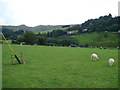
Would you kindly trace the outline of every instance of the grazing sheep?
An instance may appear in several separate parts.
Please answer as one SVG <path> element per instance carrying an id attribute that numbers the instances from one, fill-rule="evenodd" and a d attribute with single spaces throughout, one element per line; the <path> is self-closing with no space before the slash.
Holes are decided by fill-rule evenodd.
<path id="1" fill-rule="evenodd" d="M 22 46 L 22 43 L 20 43 L 20 46 Z"/>
<path id="2" fill-rule="evenodd" d="M 94 60 L 98 60 L 99 58 L 94 52 L 91 56 L 91 59 Z"/>
<path id="3" fill-rule="evenodd" d="M 110 58 L 109 60 L 109 64 L 111 67 L 114 62 L 114 59 Z"/>

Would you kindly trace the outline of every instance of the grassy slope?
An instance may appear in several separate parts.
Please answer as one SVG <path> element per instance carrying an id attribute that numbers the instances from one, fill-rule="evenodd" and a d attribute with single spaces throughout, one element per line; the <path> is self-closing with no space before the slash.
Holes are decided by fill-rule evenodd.
<path id="1" fill-rule="evenodd" d="M 104 43 L 109 43 L 107 44 L 112 43 L 117 44 L 118 40 L 118 35 L 115 33 L 106 33 L 106 37 L 105 39 L 105 35 L 104 37 L 105 33 L 103 32 L 98 33 L 94 32 L 95 33 L 87 33 L 76 35 L 70 36 L 78 40 L 79 42 L 79 44 L 84 45 L 86 43 L 90 44 L 91 43 L 95 43 L 99 44 Z"/>
<path id="2" fill-rule="evenodd" d="M 102 32 L 98 33 L 94 32 L 92 33 L 85 33 L 77 35 L 71 35 L 70 37 L 77 39 L 79 44 L 81 45 L 90 44 L 88 45 L 92 45 L 95 46 L 93 45 L 98 46 L 110 46 L 108 45 L 116 47 L 118 43 L 118 34 L 114 33 L 107 33 Z M 68 37 L 70 36 L 68 36 L 64 37 L 66 36 L 59 36 L 64 38 Z M 40 33 L 45 33 L 45 31 L 44 31 Z M 74 32 L 78 32 L 76 31 L 71 31 Z M 106 37 L 105 36 L 106 33 Z"/>
<path id="3" fill-rule="evenodd" d="M 60 47 L 30 46 L 26 46 L 12 45 L 13 49 L 17 52 L 23 52 L 23 57 L 26 62 L 26 64 L 16 65 L 11 65 L 10 52 L 11 54 L 10 50 L 7 45 L 3 45 L 3 54 L 2 52 L 3 58 L 2 60 L 3 64 L 3 80 L 2 85 L 3 83 L 3 88 L 52 88 L 66 88 L 64 87 L 71 88 L 97 88 L 101 87 L 106 88 L 114 88 L 118 87 L 118 50 L 101 49 L 79 48 Z M 97 53 L 99 57 L 99 61 L 94 61 L 92 63 L 90 57 L 93 52 Z M 111 58 L 111 57 L 115 59 L 115 63 L 114 63 L 113 67 L 109 67 L 108 63 L 108 59 Z"/>
<path id="4" fill-rule="evenodd" d="M 60 28 L 56 29 L 51 29 L 44 31 L 39 31 L 41 32 L 40 33 L 44 33 L 51 32 L 54 30 L 64 30 L 64 31 L 68 28 Z M 40 32 L 34 32 L 37 34 L 38 33 L 39 33 Z M 77 31 L 76 30 L 76 32 L 77 32 Z"/>

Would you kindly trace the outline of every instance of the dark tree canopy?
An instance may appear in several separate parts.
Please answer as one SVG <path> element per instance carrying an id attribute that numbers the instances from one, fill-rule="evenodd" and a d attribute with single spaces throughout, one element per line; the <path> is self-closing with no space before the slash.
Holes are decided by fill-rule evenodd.
<path id="1" fill-rule="evenodd" d="M 81 29 L 87 28 L 89 31 L 90 32 L 102 32 L 106 31 L 113 32 L 117 32 L 118 30 L 118 21 L 117 17 L 114 17 L 114 19 L 110 13 L 109 15 L 101 16 L 97 19 L 90 19 L 88 20 L 83 23 L 82 24 L 80 28 Z"/>
<path id="2" fill-rule="evenodd" d="M 37 40 L 37 35 L 35 34 L 31 31 L 26 31 L 23 36 L 24 40 L 26 44 L 31 45 L 36 44 Z"/>

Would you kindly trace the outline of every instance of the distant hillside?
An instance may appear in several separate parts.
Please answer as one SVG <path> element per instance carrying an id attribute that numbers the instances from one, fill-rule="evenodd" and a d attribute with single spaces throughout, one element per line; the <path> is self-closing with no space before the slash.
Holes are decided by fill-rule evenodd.
<path id="1" fill-rule="evenodd" d="M 78 40 L 79 43 L 77 44 L 84 46 L 86 45 L 91 46 L 95 46 L 102 47 L 100 46 L 104 47 L 106 46 L 113 47 L 117 47 L 118 45 L 118 35 L 119 34 L 110 32 L 106 33 L 104 32 L 96 33 L 98 32 L 95 32 L 91 33 L 86 33 L 75 35 L 73 35 L 69 36 L 77 40 Z"/>
<path id="2" fill-rule="evenodd" d="M 55 28 L 55 30 L 59 29 L 63 30 L 70 31 L 78 30 L 78 33 L 82 33 L 85 29 L 87 32 L 106 32 L 104 31 L 113 32 L 118 32 L 118 21 L 119 21 L 118 19 L 120 18 L 119 16 L 117 17 L 112 17 L 112 16 L 110 13 L 109 15 L 101 16 L 98 18 L 94 19 L 90 19 L 81 24 L 77 24 L 63 25 L 41 25 L 33 27 L 29 27 L 25 25 L 15 26 L 3 26 L 3 30 L 4 28 L 7 29 L 5 28 L 15 31 L 21 30 L 28 31 L 38 32 L 45 31 L 49 31 L 47 30 L 53 31 Z"/>
<path id="3" fill-rule="evenodd" d="M 21 25 L 19 26 L 2 26 L 3 30 L 5 28 L 15 31 L 22 30 L 27 31 L 31 31 L 36 32 L 45 31 L 51 29 L 55 29 L 62 28 L 62 25 L 54 25 L 56 26 L 50 25 L 41 25 L 33 27 L 29 27 L 25 25 Z"/>
<path id="4" fill-rule="evenodd" d="M 109 15 L 101 16 L 98 18 L 93 19 L 89 19 L 83 23 L 82 24 L 74 25 L 75 26 L 67 27 L 69 28 L 65 30 L 69 31 L 78 30 L 78 33 L 83 33 L 84 31 L 89 32 L 106 32 L 104 31 L 111 32 L 118 32 L 118 25 L 119 27 L 118 22 L 120 20 L 118 20 L 120 17 L 119 16 L 115 17 L 111 17 L 113 16 L 110 14 Z"/>
<path id="5" fill-rule="evenodd" d="M 51 29 L 55 29 L 62 28 L 62 25 L 54 25 L 56 26 L 50 25 L 38 25 L 40 26 L 33 27 L 32 30 L 33 32 L 37 32 L 44 31 Z"/>
<path id="6" fill-rule="evenodd" d="M 28 31 L 32 31 L 32 27 L 25 26 L 25 25 L 16 26 L 8 25 L 10 26 L 4 25 L 2 26 L 2 30 L 6 29 L 6 28 L 10 30 L 16 31 L 21 30 Z"/>
<path id="7" fill-rule="evenodd" d="M 65 46 L 70 46 L 74 47 L 72 46 L 87 47 L 104 47 L 102 48 L 112 47 L 116 48 L 118 45 L 118 34 L 114 32 L 98 32 L 100 33 L 96 32 L 90 32 L 92 33 L 85 32 L 87 33 L 83 33 L 75 35 L 65 35 L 54 37 L 55 36 L 51 37 L 48 37 L 46 38 L 48 42 L 46 42 L 51 44 L 52 43 L 53 45 L 62 46 L 62 45 Z M 54 32 L 56 33 L 55 30 Z"/>
<path id="8" fill-rule="evenodd" d="M 118 32 L 118 18 L 120 17 L 112 17 L 112 16 L 110 13 L 109 15 L 101 16 L 98 18 L 94 19 L 90 19 L 81 24 L 81 26 L 79 30 L 80 33 L 82 30 L 82 29 L 86 29 L 90 32 L 106 32 L 104 31 L 113 32 Z"/>

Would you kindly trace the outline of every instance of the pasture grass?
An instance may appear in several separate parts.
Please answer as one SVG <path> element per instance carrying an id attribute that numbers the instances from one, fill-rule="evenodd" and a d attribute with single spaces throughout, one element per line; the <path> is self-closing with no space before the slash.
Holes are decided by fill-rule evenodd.
<path id="1" fill-rule="evenodd" d="M 104 43 L 113 43 L 114 44 L 115 42 L 115 45 L 118 41 L 118 34 L 116 33 L 110 33 L 112 32 L 108 33 L 103 32 L 97 33 L 98 32 L 93 32 L 91 33 L 83 33 L 78 35 L 74 35 L 70 36 L 78 40 L 79 42 L 79 44 L 84 45 L 86 43 L 90 44 L 91 43 L 99 43 L 97 44 Z"/>
<path id="2" fill-rule="evenodd" d="M 26 63 L 27 64 L 22 64 L 12 65 L 11 62 L 11 58 L 10 56 L 11 52 L 9 48 L 6 44 L 3 44 L 2 49 L 2 84 L 3 88 L 118 88 L 118 50 L 116 49 L 106 49 L 90 48 L 70 47 L 60 47 L 40 46 L 32 46 L 26 45 L 22 46 L 18 45 L 11 45 L 13 49 L 16 52 L 22 52 L 23 54 L 23 58 Z M 92 53 L 94 53 L 98 54 L 100 60 L 96 61 L 91 61 L 91 57 L 90 59 Z M 114 58 L 115 60 L 114 66 L 110 67 L 108 62 L 109 58 Z"/>

